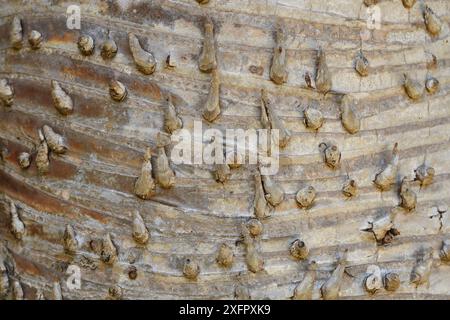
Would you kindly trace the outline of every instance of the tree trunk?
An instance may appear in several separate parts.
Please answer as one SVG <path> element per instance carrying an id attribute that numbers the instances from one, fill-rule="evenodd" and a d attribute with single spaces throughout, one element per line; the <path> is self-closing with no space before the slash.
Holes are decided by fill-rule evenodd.
<path id="1" fill-rule="evenodd" d="M 88 1 L 80 5 L 81 30 L 67 28 L 69 2 L 58 1 L 53 5 L 43 5 L 41 1 L 3 3 L 0 20 L 0 74 L 15 91 L 12 106 L 0 105 L 0 262 L 4 263 L 9 281 L 2 293 L 5 299 L 13 298 L 13 280 L 19 280 L 26 299 L 36 299 L 41 291 L 46 299 L 54 298 L 53 283 L 61 285 L 63 299 L 234 299 L 244 287 L 252 299 L 290 299 L 314 260 L 318 265 L 311 298 L 321 299 L 321 286 L 330 278 L 345 250 L 349 250 L 339 291 L 341 299 L 450 299 L 450 265 L 440 257 L 443 241 L 450 238 L 447 207 L 450 202 L 450 53 L 448 49 L 450 8 L 446 0 L 426 1 L 443 23 L 439 35 L 427 33 L 419 1 L 409 10 L 398 0 L 382 1 L 368 12 L 381 11 L 381 25 L 372 29 L 364 1 L 287 0 L 211 1 L 201 6 L 195 0 L 151 1 Z M 185 129 L 193 134 L 195 121 L 202 123 L 204 129 L 261 129 L 261 89 L 265 88 L 275 111 L 292 136 L 286 147 L 280 150 L 279 171 L 270 178 L 284 190 L 284 199 L 263 222 L 262 235 L 242 237 L 241 224 L 254 217 L 255 165 L 247 164 L 232 170 L 228 182 L 215 182 L 212 164 L 169 164 L 175 173 L 175 185 L 167 190 L 157 185 L 156 194 L 145 201 L 134 194 L 134 185 L 141 171 L 146 149 L 151 148 L 154 170 L 158 132 L 164 131 L 164 115 L 169 95 Z M 202 118 L 212 76 L 199 70 L 198 61 L 203 47 L 205 15 L 213 21 L 217 63 L 220 80 L 220 115 L 210 124 Z M 39 174 L 35 158 L 40 143 L 38 131 L 47 125 L 66 139 L 67 151 L 61 154 L 50 150 L 48 173 Z M 414 180 L 414 170 L 424 163 L 436 169 L 432 184 L 421 187 L 419 181 L 412 182 L 410 188 L 417 196 L 417 206 L 410 212 L 400 208 L 399 186 L 403 177 Z M 398 272 L 401 286 L 393 293 L 382 288 L 369 295 L 364 285 L 370 265 L 378 265 L 384 273 Z M 276 38 L 277 25 L 284 25 L 287 81 L 278 85 L 269 79 Z M 377 243 L 372 232 L 363 231 L 369 222 L 392 211 L 396 213 L 392 224 L 400 233 L 389 243 Z M 138 70 L 129 47 L 128 32 L 136 35 L 143 50 L 152 53 L 157 62 L 156 70 L 151 76 Z M 397 142 L 399 159 L 395 186 L 382 193 L 372 181 L 391 159 L 391 150 Z M 352 99 L 354 110 L 361 121 L 359 131 L 350 135 L 341 124 L 340 109 L 344 94 Z M 326 95 L 315 89 L 316 64 L 319 47 L 324 52 L 333 85 Z M 52 96 L 52 80 L 56 80 L 73 102 L 73 112 L 64 116 L 56 109 Z M 415 268 L 428 248 L 432 249 L 432 264 L 428 283 L 412 284 Z M 320 110 L 326 121 L 317 131 L 305 128 L 303 111 L 307 106 Z M 325 165 L 320 143 L 335 144 L 341 152 L 340 166 L 333 168 Z M 311 184 L 318 194 L 310 208 L 300 208 L 296 201 L 297 191 Z M 133 240 L 133 222 L 138 211 L 151 237 L 145 245 Z M 21 18 L 23 29 L 22 49 L 14 49 L 9 37 L 14 15 Z M 403 86 L 405 72 L 425 91 L 419 100 L 410 99 Z M 253 274 L 247 265 L 250 242 L 264 262 L 264 270 Z M 128 96 L 121 102 L 110 99 L 109 83 L 115 78 L 127 88 Z M 93 55 L 82 56 L 76 44 L 81 34 L 90 35 L 96 43 Z M 230 246 L 235 256 L 230 267 L 219 266 L 216 259 L 223 242 Z M 299 261 L 290 255 L 290 245 L 298 238 L 310 249 L 307 258 Z M 12 233 L 11 201 L 26 229 L 20 240 Z M 117 259 L 105 262 L 102 242 L 108 233 L 117 251 Z M 360 49 L 369 62 L 369 74 L 364 77 L 356 72 L 354 65 Z M 108 59 L 101 57 L 101 46 L 110 37 L 119 48 L 115 57 Z M 69 224 L 76 235 L 75 251 L 64 249 L 64 233 Z M 356 180 L 358 194 L 348 199 L 341 190 L 348 178 Z M 39 49 L 31 48 L 27 38 L 32 29 L 41 32 L 43 41 Z M 424 90 L 426 78 L 432 76 L 440 81 L 439 90 L 434 95 Z M 21 168 L 18 159 L 23 151 L 31 154 L 31 167 Z M 185 266 L 186 258 L 201 267 L 195 279 L 195 265 Z M 81 288 L 72 281 L 79 267 Z M 165 149 L 170 159 L 174 141 Z"/>

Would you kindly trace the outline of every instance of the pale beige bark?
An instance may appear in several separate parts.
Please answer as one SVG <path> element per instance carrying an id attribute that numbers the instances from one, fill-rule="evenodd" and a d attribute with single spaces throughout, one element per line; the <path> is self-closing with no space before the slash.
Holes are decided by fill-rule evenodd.
<path id="1" fill-rule="evenodd" d="M 341 299 L 450 299 L 450 266 L 447 258 L 450 227 L 447 208 L 450 203 L 450 53 L 448 49 L 450 8 L 447 0 L 426 1 L 443 24 L 437 36 L 428 31 L 418 2 L 408 10 L 400 0 L 379 1 L 382 18 L 381 29 L 370 31 L 362 42 L 360 32 L 365 30 L 366 6 L 359 0 L 210 1 L 202 6 L 192 0 L 138 2 L 129 1 L 111 2 L 89 1 L 81 5 L 82 30 L 66 29 L 66 4 L 43 6 L 40 1 L 4 2 L 0 15 L 0 78 L 5 78 L 15 91 L 12 106 L 0 105 L 0 256 L 5 267 L 0 268 L 6 298 L 59 298 L 59 286 L 63 299 L 194 299 L 248 297 L 255 299 L 290 299 L 315 260 L 316 268 L 311 297 L 321 299 L 320 289 L 336 269 L 339 256 L 347 249 L 346 267 L 339 284 Z M 134 195 L 134 185 L 141 171 L 145 149 L 150 147 L 156 156 L 156 134 L 163 130 L 168 93 L 185 129 L 192 132 L 194 120 L 201 121 L 212 75 L 199 72 L 198 63 L 204 40 L 203 23 L 206 12 L 214 22 L 217 68 L 220 73 L 220 116 L 205 128 L 261 128 L 261 89 L 267 89 L 278 117 L 292 136 L 280 154 L 280 170 L 272 179 L 284 192 L 284 201 L 272 210 L 269 218 L 262 219 L 263 233 L 251 241 L 265 269 L 256 273 L 248 271 L 246 246 L 242 240 L 241 224 L 254 217 L 255 168 L 245 165 L 233 170 L 227 183 L 216 183 L 211 165 L 169 165 L 175 173 L 175 183 L 171 189 L 160 188 L 146 201 Z M 40 144 L 38 132 L 46 124 L 65 139 L 67 150 L 61 155 L 49 150 L 48 172 L 40 175 L 36 166 L 36 151 Z M 287 82 L 277 86 L 270 79 L 276 25 L 282 20 L 286 33 L 286 60 Z M 409 212 L 400 207 L 398 188 L 403 177 L 414 180 L 414 170 L 424 164 L 434 168 L 432 183 L 411 182 L 409 187 L 417 196 L 416 208 Z M 378 245 L 372 232 L 362 231 L 368 224 L 395 208 L 394 226 L 401 232 L 386 245 Z M 142 47 L 152 53 L 157 63 L 154 73 L 147 76 L 137 69 L 128 44 L 128 33 L 136 34 Z M 383 193 L 373 185 L 374 176 L 390 162 L 393 145 L 398 142 L 399 161 L 396 185 Z M 317 48 L 324 50 L 333 85 L 326 95 L 315 91 Z M 351 94 L 360 124 L 359 131 L 350 135 L 341 124 L 341 102 L 343 94 Z M 370 295 L 364 285 L 368 265 L 378 265 L 396 285 L 398 273 L 400 286 L 389 284 Z M 404 87 L 404 72 L 423 88 L 429 75 L 439 80 L 439 89 L 433 94 L 425 89 L 418 100 L 409 99 Z M 322 141 L 337 145 L 341 154 L 340 165 L 334 169 L 327 167 L 318 146 Z M 57 81 L 68 95 L 63 97 L 71 112 L 60 114 L 52 101 L 51 81 Z M 307 211 L 296 204 L 296 192 L 307 186 L 315 187 L 316 198 Z M 317 130 L 304 127 L 304 108 L 319 109 L 325 120 Z M 133 222 L 138 211 L 150 235 L 145 245 L 133 240 Z M 81 289 L 69 291 L 66 282 L 68 265 L 81 267 Z M 122 82 L 129 93 L 123 103 L 110 99 L 109 84 L 112 79 Z M 10 201 L 14 202 L 25 232 L 20 240 L 11 231 Z M 298 260 L 291 257 L 289 247 L 295 239 L 303 240 L 309 250 L 308 259 Z M 80 35 L 90 35 L 97 46 L 91 56 L 81 55 L 77 43 Z M 370 64 L 370 72 L 363 78 L 355 71 L 355 58 L 361 48 Z M 225 243 L 234 255 L 231 267 L 217 264 L 218 251 Z M 117 54 L 111 59 L 102 59 L 100 48 L 110 37 L 117 45 Z M 341 189 L 350 176 L 358 185 L 357 195 L 347 199 Z M 27 39 L 32 28 L 44 37 L 39 49 L 31 49 Z M 118 250 L 112 266 L 101 261 L 104 237 L 109 251 Z M 182 273 L 187 259 L 197 265 L 200 273 L 190 279 Z M 17 158 L 23 151 L 33 155 L 30 167 L 22 169 Z M 72 229 L 70 250 L 65 246 L 64 235 L 68 224 Z M 19 15 L 23 23 L 16 22 L 12 40 L 10 29 L 14 17 Z M 411 284 L 413 270 L 422 277 Z M 423 259 L 422 252 L 431 248 L 432 255 Z M 163 67 L 168 54 L 172 68 Z M 309 73 L 309 86 L 304 74 Z"/>

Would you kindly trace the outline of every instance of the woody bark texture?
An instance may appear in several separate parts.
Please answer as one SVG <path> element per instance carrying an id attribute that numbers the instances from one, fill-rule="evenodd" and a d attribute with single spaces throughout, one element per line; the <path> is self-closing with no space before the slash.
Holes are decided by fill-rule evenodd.
<path id="1" fill-rule="evenodd" d="M 446 0 L 425 0 L 441 23 L 439 33 L 431 34 L 424 22 L 424 9 L 419 1 L 407 9 L 401 0 L 378 1 L 381 17 L 380 29 L 367 29 L 368 8 L 362 0 L 293 0 L 211 1 L 201 5 L 195 0 L 113 1 L 81 1 L 81 30 L 66 28 L 66 10 L 74 1 L 57 1 L 3 1 L 0 12 L 0 78 L 13 88 L 14 98 L 5 95 L 0 101 L 0 243 L 1 299 L 21 298 L 106 299 L 230 299 L 249 296 L 253 299 L 291 299 L 307 274 L 307 297 L 322 299 L 321 289 L 339 269 L 339 283 L 333 284 L 341 299 L 450 299 L 450 264 L 439 257 L 445 240 L 450 238 L 450 221 L 447 209 L 450 204 L 450 62 L 449 38 L 450 2 Z M 212 165 L 171 164 L 172 143 L 164 146 L 175 181 L 171 188 L 156 187 L 155 194 L 145 200 L 135 196 L 134 187 L 141 170 L 146 149 L 151 148 L 153 169 L 157 154 L 157 134 L 164 130 L 168 95 L 184 128 L 192 133 L 195 121 L 202 121 L 204 129 L 261 128 L 261 90 L 266 89 L 276 114 L 290 133 L 290 141 L 280 152 L 280 169 L 270 179 L 284 191 L 284 200 L 262 219 L 263 233 L 251 239 L 265 268 L 253 274 L 246 265 L 247 248 L 242 238 L 242 224 L 254 217 L 255 169 L 245 164 L 231 172 L 227 183 L 215 182 Z M 211 74 L 199 71 L 199 60 L 205 40 L 204 22 L 207 15 L 214 25 L 216 70 L 220 75 L 220 115 L 210 123 L 201 118 L 211 85 Z M 289 77 L 279 86 L 269 79 L 276 41 L 276 27 L 282 22 L 285 32 L 285 67 Z M 364 285 L 369 265 L 377 265 L 385 273 L 399 274 L 400 284 L 396 291 L 381 289 L 369 295 Z M 377 241 L 367 224 L 392 211 L 397 210 L 392 224 L 400 232 L 387 244 Z M 379 190 L 372 181 L 390 162 L 394 144 L 398 143 L 399 157 L 396 182 L 388 191 Z M 157 68 L 149 75 L 138 70 L 129 45 L 129 34 L 135 34 L 143 51 L 153 54 Z M 358 131 L 350 135 L 341 123 L 342 96 L 350 94 L 354 111 L 360 121 Z M 327 93 L 317 91 L 316 80 L 318 49 L 325 54 L 332 87 Z M 418 199 L 413 211 L 400 208 L 399 186 L 404 176 Z M 327 167 L 318 146 L 323 142 L 338 146 L 341 156 L 339 167 Z M 64 139 L 66 151 L 58 155 L 38 132 L 46 125 Z M 52 80 L 62 87 L 74 109 L 60 114 L 52 97 Z M 297 204 L 296 193 L 307 185 L 315 188 L 314 204 L 305 210 Z M 305 127 L 304 111 L 308 107 L 319 110 L 324 120 L 318 130 Z M 73 264 L 81 269 L 81 289 L 68 290 L 66 270 Z M 421 187 L 413 171 L 424 164 L 435 169 L 432 183 Z M 307 258 L 299 261 L 290 255 L 289 246 L 300 238 L 310 251 Z M 112 80 L 120 81 L 129 93 L 123 102 L 110 98 L 109 85 Z M 36 151 L 48 144 L 48 172 L 39 174 L 36 164 Z M 421 97 L 413 100 L 405 92 L 405 75 L 421 84 Z M 91 55 L 82 55 L 77 43 L 81 35 L 91 36 L 96 46 Z M 133 238 L 133 225 L 137 211 L 141 217 L 140 230 L 148 230 L 148 241 L 140 243 Z M 355 58 L 362 49 L 371 69 L 364 78 L 355 69 Z M 103 59 L 100 45 L 111 38 L 119 49 L 113 58 Z M 225 267 L 216 261 L 222 244 L 229 245 L 232 264 Z M 359 191 L 352 197 L 343 196 L 342 187 L 350 178 L 355 181 Z M 182 273 L 187 258 L 198 266 L 198 275 L 189 278 Z M 38 48 L 32 48 L 27 37 L 33 29 L 43 36 Z M 425 80 L 432 76 L 440 82 L 434 94 L 425 90 Z M 411 273 L 426 264 L 421 281 L 411 282 Z M 23 151 L 31 155 L 30 167 L 21 166 L 18 160 Z M 12 231 L 12 223 L 25 225 L 19 240 Z M 17 213 L 12 220 L 11 201 L 15 204 Z M 346 249 L 345 264 L 337 265 Z M 112 258 L 106 263 L 101 259 L 108 254 Z"/>

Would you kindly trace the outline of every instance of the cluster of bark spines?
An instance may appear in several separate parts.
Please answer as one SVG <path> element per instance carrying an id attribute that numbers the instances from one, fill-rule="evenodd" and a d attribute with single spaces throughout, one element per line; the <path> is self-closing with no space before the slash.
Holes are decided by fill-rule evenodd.
<path id="1" fill-rule="evenodd" d="M 264 228 L 263 222 L 285 199 L 284 190 L 269 176 L 256 172 L 255 177 L 255 199 L 253 209 L 256 218 L 242 225 L 242 236 L 245 247 L 245 258 L 249 272 L 256 273 L 264 271 L 264 262 L 258 243 Z M 152 167 L 152 152 L 149 148 L 145 153 L 141 173 L 135 183 L 134 190 L 138 197 L 145 200 L 152 198 L 156 193 L 156 184 L 165 190 L 175 186 L 175 173 L 170 166 L 165 148 L 168 144 L 158 135 L 155 161 Z M 210 17 L 204 17 L 205 38 L 199 61 L 199 71 L 212 74 L 210 89 L 202 115 L 206 121 L 213 123 L 221 113 L 220 96 L 220 82 L 214 35 L 214 23 Z M 68 149 L 65 138 L 45 124 L 39 131 L 39 141 L 35 159 L 39 174 L 45 174 L 50 170 L 49 152 L 64 154 Z M 408 212 L 416 210 L 417 194 L 412 190 L 414 181 L 418 181 L 421 187 L 431 184 L 435 173 L 434 169 L 424 164 L 415 170 L 415 180 L 404 177 L 399 188 L 400 206 Z M 281 23 L 277 29 L 276 42 L 269 78 L 278 86 L 287 82 L 286 32 Z M 387 271 L 383 273 L 378 266 L 370 266 L 364 281 L 364 287 L 369 294 L 373 294 L 383 287 L 389 291 L 395 291 L 400 285 L 399 274 Z M 284 148 L 288 143 L 291 135 L 275 111 L 265 89 L 261 90 L 262 126 L 269 130 L 277 129 L 281 131 L 279 145 Z M 378 244 L 387 245 L 400 233 L 394 226 L 396 212 L 391 212 L 369 222 L 369 227 L 363 230 L 372 232 Z M 152 53 L 144 50 L 135 34 L 129 32 L 128 37 L 131 54 L 137 69 L 146 76 L 155 73 L 157 63 Z M 346 249 L 338 260 L 337 265 L 329 279 L 322 284 L 320 291 L 323 299 L 338 299 L 348 259 Z M 314 85 L 307 85 L 325 96 L 333 89 L 332 76 L 327 64 L 325 51 L 320 47 L 317 51 L 316 71 Z M 374 184 L 383 192 L 397 184 L 399 157 L 397 142 L 392 152 L 392 158 L 382 170 L 375 175 Z M 433 95 L 439 88 L 439 80 L 428 75 L 424 86 L 404 73 L 404 89 L 409 98 L 420 101 L 426 91 Z M 410 282 L 418 286 L 428 282 L 432 269 L 433 256 L 431 248 L 423 251 L 412 271 Z M 345 95 L 341 105 L 341 124 L 350 135 L 360 131 L 360 119 L 350 96 Z M 74 102 L 68 92 L 56 80 L 51 81 L 53 104 L 62 117 L 74 112 Z M 106 233 L 100 242 L 99 258 L 106 264 L 112 265 L 119 261 L 120 246 L 112 240 L 110 233 Z M 318 264 L 312 260 L 308 273 L 294 291 L 294 299 L 311 299 Z M 325 165 L 334 170 L 340 169 L 341 153 L 337 145 L 331 142 L 323 142 L 319 146 Z M 150 238 L 150 234 L 141 215 L 136 211 L 133 216 L 132 237 L 138 245 L 145 246 Z M 15 203 L 10 201 L 10 230 L 16 240 L 21 241 L 27 236 L 26 227 L 19 215 Z M 75 229 L 70 225 L 66 225 L 62 239 L 64 249 L 67 254 L 76 255 L 80 245 Z M 433 36 L 439 36 L 442 28 L 442 20 L 426 5 L 423 10 L 424 21 L 428 32 Z M 165 119 L 164 129 L 170 134 L 183 126 L 169 95 Z M 23 35 L 21 18 L 13 17 L 10 32 L 11 47 L 19 51 L 22 47 Z M 235 250 L 229 245 L 223 242 L 218 251 L 216 263 L 227 269 L 233 265 Z M 306 186 L 297 192 L 296 201 L 301 208 L 309 209 L 315 201 L 316 193 L 313 186 Z M 185 258 L 181 273 L 189 280 L 197 280 L 201 272 L 201 265 L 194 258 Z M 305 124 L 310 129 L 319 130 L 324 121 L 320 110 L 306 108 L 304 112 Z M 289 254 L 297 260 L 309 259 L 309 248 L 303 240 L 297 239 L 289 245 Z M 113 79 L 109 85 L 110 96 L 114 101 L 123 102 L 127 96 L 127 88 L 120 81 Z M 0 81 L 0 99 L 8 108 L 12 105 L 15 92 L 13 87 L 5 78 Z M 81 35 L 77 44 L 81 55 L 90 56 L 95 52 L 95 40 L 89 35 Z M 101 56 L 105 59 L 113 59 L 118 51 L 117 44 L 108 33 L 108 39 L 101 44 Z M 370 74 L 369 62 L 361 50 L 355 59 L 355 69 L 362 78 Z M 44 36 L 38 31 L 32 30 L 27 37 L 31 48 L 36 50 L 42 47 Z M 5 288 L 10 286 L 9 272 L 0 259 L 0 295 L 4 294 Z M 225 183 L 230 175 L 230 165 L 216 166 L 215 177 L 218 182 Z M 349 178 L 343 186 L 342 191 L 345 196 L 352 197 L 356 195 L 357 182 Z M 122 299 L 124 289 L 116 285 L 109 288 L 108 294 L 110 299 Z M 11 293 L 18 299 L 24 298 L 20 281 L 13 279 Z M 30 166 L 31 156 L 23 152 L 17 159 L 22 170 Z M 449 242 L 444 240 L 439 256 L 444 261 L 449 261 Z M 53 282 L 53 293 L 55 300 L 63 299 L 59 282 Z M 414 6 L 416 0 L 402 0 L 406 9 Z M 367 6 L 378 4 L 377 0 L 363 0 Z M 35 294 L 37 299 L 44 298 L 44 294 L 40 291 Z M 209 2 L 197 0 L 200 5 Z"/>

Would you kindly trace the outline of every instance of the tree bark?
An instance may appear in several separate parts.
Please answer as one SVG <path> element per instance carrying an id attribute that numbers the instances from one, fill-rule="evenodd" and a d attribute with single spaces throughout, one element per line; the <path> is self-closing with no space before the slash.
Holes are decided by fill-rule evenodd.
<path id="1" fill-rule="evenodd" d="M 8 79 L 15 92 L 13 105 L 0 107 L 0 256 L 4 261 L 11 282 L 3 298 L 11 299 L 13 279 L 20 282 L 26 299 L 36 299 L 39 292 L 52 299 L 54 282 L 60 283 L 63 299 L 209 299 L 234 299 L 236 288 L 248 288 L 252 299 L 290 299 L 314 259 L 318 267 L 311 298 L 320 299 L 320 287 L 329 279 L 343 251 L 348 248 L 346 268 L 340 288 L 340 299 L 450 299 L 450 266 L 439 259 L 442 242 L 450 237 L 447 207 L 450 203 L 450 53 L 448 49 L 450 8 L 446 0 L 427 1 L 444 24 L 438 37 L 428 34 L 419 4 L 408 10 L 400 0 L 379 2 L 382 21 L 380 29 L 369 30 L 366 26 L 367 8 L 360 0 L 211 1 L 203 6 L 192 0 L 146 2 L 114 2 L 92 1 L 81 4 L 81 30 L 69 30 L 66 25 L 68 1 L 46 6 L 37 1 L 3 3 L 0 20 L 0 77 Z M 155 196 L 146 201 L 134 196 L 134 184 L 140 173 L 146 147 L 156 151 L 157 133 L 164 130 L 165 99 L 169 94 L 185 129 L 192 133 L 194 121 L 203 121 L 203 128 L 261 128 L 260 91 L 264 87 L 270 95 L 275 110 L 292 137 L 280 154 L 280 170 L 272 178 L 285 191 L 285 198 L 263 222 L 263 232 L 256 244 L 264 263 L 264 271 L 253 274 L 246 266 L 246 249 L 241 239 L 241 224 L 253 217 L 254 169 L 248 164 L 232 170 L 230 178 L 225 184 L 215 182 L 212 165 L 170 164 L 176 175 L 172 189 L 158 188 Z M 220 74 L 221 115 L 210 125 L 201 117 L 208 94 L 211 75 L 198 70 L 198 59 L 202 50 L 205 14 L 210 16 L 214 24 L 218 70 Z M 411 187 L 417 195 L 417 207 L 410 213 L 399 208 L 398 188 L 403 177 L 414 178 L 414 170 L 425 162 L 437 171 L 432 184 L 422 188 L 415 182 Z M 46 124 L 66 139 L 67 151 L 62 155 L 50 151 L 49 172 L 39 176 L 35 160 L 39 131 Z M 269 80 L 277 24 L 281 19 L 287 32 L 286 53 L 287 82 L 278 86 Z M 360 231 L 369 222 L 390 209 L 399 210 L 393 225 L 401 232 L 389 245 L 377 244 L 371 232 Z M 377 265 L 385 272 L 398 272 L 402 284 L 394 293 L 383 289 L 369 295 L 363 285 L 369 265 Z M 325 53 L 332 78 L 332 91 L 324 95 L 307 85 L 305 73 L 315 80 L 317 51 L 320 46 Z M 398 143 L 399 163 L 396 186 L 383 193 L 373 185 L 373 179 L 389 160 L 394 143 Z M 147 76 L 137 69 L 128 45 L 128 33 L 136 34 L 143 49 L 153 54 L 157 62 L 156 72 Z M 439 91 L 432 95 L 426 92 L 417 102 L 410 99 L 403 88 L 404 72 L 423 85 L 430 74 L 440 81 Z M 359 132 L 349 135 L 340 122 L 340 103 L 344 94 L 352 95 L 361 124 Z M 409 280 L 422 251 L 431 246 L 433 261 L 428 285 L 413 285 Z M 51 91 L 51 81 L 56 79 L 73 100 L 73 113 L 64 116 L 55 109 Z M 326 166 L 318 146 L 322 141 L 336 144 L 343 155 L 336 170 Z M 308 105 L 320 109 L 326 121 L 317 132 L 304 127 L 303 111 Z M 23 24 L 23 48 L 15 50 L 8 37 L 13 16 L 20 16 Z M 294 197 L 300 189 L 311 184 L 318 193 L 310 209 L 300 209 Z M 132 240 L 135 211 L 140 214 L 151 237 L 145 245 Z M 26 231 L 21 241 L 11 233 L 10 201 L 14 202 Z M 101 261 L 101 243 L 108 233 L 118 253 L 113 265 Z M 77 48 L 78 37 L 86 33 L 96 41 L 94 55 L 84 57 Z M 235 256 L 231 267 L 220 266 L 215 259 L 223 242 L 233 249 Z M 299 238 L 309 247 L 308 259 L 299 261 L 290 256 L 289 246 Z M 123 103 L 109 97 L 109 82 L 116 78 L 129 91 Z M 69 290 L 67 270 L 71 264 L 81 269 L 81 289 Z M 115 41 L 119 50 L 113 59 L 103 59 L 99 49 L 108 36 Z M 353 64 L 361 48 L 370 64 L 368 77 L 360 77 Z M 64 236 L 67 224 L 73 228 L 79 248 L 74 253 L 64 249 Z M 187 258 L 201 267 L 196 280 L 186 278 L 182 272 Z M 359 192 L 349 200 L 341 191 L 348 178 L 355 179 Z M 44 39 L 39 49 L 29 48 L 28 35 L 32 29 L 40 32 Z M 31 167 L 22 170 L 17 159 L 23 151 L 32 154 Z M 166 148 L 168 160 L 173 144 Z M 170 53 L 170 68 L 164 65 Z"/>

